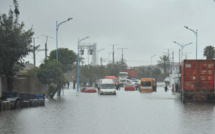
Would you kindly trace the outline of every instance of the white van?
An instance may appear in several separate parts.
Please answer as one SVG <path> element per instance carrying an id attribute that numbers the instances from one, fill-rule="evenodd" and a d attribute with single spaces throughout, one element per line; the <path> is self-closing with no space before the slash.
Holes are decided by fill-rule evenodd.
<path id="1" fill-rule="evenodd" d="M 114 79 L 101 79 L 100 78 L 98 87 L 99 93 L 100 94 L 109 94 L 116 95 L 116 89 L 115 84 L 113 80 Z"/>

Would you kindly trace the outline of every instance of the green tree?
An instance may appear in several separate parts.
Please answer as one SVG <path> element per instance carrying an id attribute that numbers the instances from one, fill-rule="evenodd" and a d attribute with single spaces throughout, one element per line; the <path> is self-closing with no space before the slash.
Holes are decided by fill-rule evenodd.
<path id="1" fill-rule="evenodd" d="M 154 77 L 157 81 L 157 77 L 161 74 L 161 72 L 159 68 L 155 68 L 153 71 L 153 75 L 152 73 L 153 79 Z"/>
<path id="2" fill-rule="evenodd" d="M 110 63 L 106 65 L 106 69 L 107 69 L 106 75 L 111 75 L 118 76 L 119 74 L 119 72 L 121 72 L 123 65 L 121 62 L 122 61 L 118 61 L 114 63 L 115 64 Z"/>
<path id="3" fill-rule="evenodd" d="M 58 51 L 58 61 L 60 61 L 63 65 L 64 67 L 63 68 L 64 72 L 66 72 L 70 70 L 71 70 L 71 65 L 75 63 L 73 62 L 76 62 L 77 58 L 77 54 L 72 50 L 70 50 L 67 48 L 59 48 Z M 51 51 L 48 59 L 51 60 L 57 59 L 56 58 L 56 50 L 52 50 L 54 51 Z"/>
<path id="4" fill-rule="evenodd" d="M 164 56 L 160 56 L 160 60 L 158 60 L 158 65 L 157 63 L 158 66 L 163 68 L 164 69 L 164 73 L 166 73 L 166 69 L 168 66 L 169 61 L 169 57 L 166 55 L 162 55 Z"/>
<path id="5" fill-rule="evenodd" d="M 102 66 L 91 66 L 85 65 L 80 66 L 80 83 L 84 82 L 82 83 L 86 84 L 88 81 L 88 77 L 89 79 L 90 84 L 94 84 L 92 83 L 96 81 L 95 80 L 104 78 L 104 77 L 108 75 L 112 75 L 118 77 L 119 73 L 120 72 L 122 67 L 124 68 L 126 67 L 127 69 L 127 64 L 124 62 L 122 65 L 121 61 L 116 61 L 118 62 L 114 62 L 116 63 L 114 64 L 111 63 L 106 65 L 106 67 L 101 65 Z"/>
<path id="6" fill-rule="evenodd" d="M 13 77 L 17 71 L 23 67 L 24 67 L 24 60 L 23 58 L 29 54 L 32 50 L 32 46 L 30 45 L 32 41 L 33 32 L 32 29 L 26 30 L 24 30 L 24 24 L 23 22 L 19 23 L 18 18 L 19 18 L 18 1 L 14 0 L 14 10 L 13 12 L 10 8 L 8 15 L 4 14 L 0 14 L 0 75 L 5 75 L 7 79 L 7 85 L 8 91 L 12 91 L 13 86 L 12 88 Z"/>
<path id="7" fill-rule="evenodd" d="M 215 50 L 213 46 L 206 46 L 204 49 L 204 56 L 206 56 L 206 59 L 213 59 L 215 56 Z"/>
<path id="8" fill-rule="evenodd" d="M 60 92 L 66 82 L 66 79 L 63 72 L 63 65 L 59 62 L 55 60 L 48 60 L 44 62 L 46 63 L 41 64 L 38 71 L 37 72 L 37 76 L 38 80 L 44 84 L 47 84 L 49 87 L 48 97 L 53 98 L 58 89 Z M 56 84 L 56 87 L 52 87 L 54 86 L 51 84 Z"/>
<path id="9" fill-rule="evenodd" d="M 144 78 L 144 74 L 146 69 L 144 68 L 146 67 L 138 67 L 136 68 L 138 72 L 138 77 L 140 78 Z"/>

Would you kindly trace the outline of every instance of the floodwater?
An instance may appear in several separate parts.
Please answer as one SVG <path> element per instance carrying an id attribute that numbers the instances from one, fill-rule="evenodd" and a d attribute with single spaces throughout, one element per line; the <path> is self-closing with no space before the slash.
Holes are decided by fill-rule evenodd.
<path id="1" fill-rule="evenodd" d="M 117 95 L 99 95 L 96 93 L 77 93 L 76 90 L 70 89 L 65 89 L 63 97 L 57 98 L 57 97 L 53 100 L 46 100 L 46 104 L 44 107 L 28 108 L 12 111 L 0 112 L 0 134 L 215 134 L 215 104 L 182 104 L 178 96 L 172 95 L 171 91 L 165 92 L 163 87 L 164 83 L 159 83 L 157 92 L 149 93 L 139 93 L 139 91 L 124 91 L 121 87 L 121 90 L 117 91 Z"/>

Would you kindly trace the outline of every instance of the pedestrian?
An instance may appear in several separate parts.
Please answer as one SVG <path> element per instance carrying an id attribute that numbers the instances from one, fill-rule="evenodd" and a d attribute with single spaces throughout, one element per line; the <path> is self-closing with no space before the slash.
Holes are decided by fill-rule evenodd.
<path id="1" fill-rule="evenodd" d="M 75 89 L 76 81 L 75 79 L 73 82 L 73 89 Z"/>
<path id="2" fill-rule="evenodd" d="M 167 91 L 168 90 L 167 85 L 166 83 L 164 89 L 165 87 L 165 91 Z"/>
<path id="3" fill-rule="evenodd" d="M 67 83 L 68 87 L 69 90 L 70 83 L 69 80 Z"/>

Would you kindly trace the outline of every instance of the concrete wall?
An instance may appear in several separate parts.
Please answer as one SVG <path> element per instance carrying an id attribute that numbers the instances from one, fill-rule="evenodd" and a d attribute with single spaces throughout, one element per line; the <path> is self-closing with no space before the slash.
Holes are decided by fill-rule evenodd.
<path id="1" fill-rule="evenodd" d="M 37 80 L 34 76 L 28 75 L 20 75 L 14 78 L 13 88 L 14 87 L 12 91 L 12 92 L 16 92 L 28 94 L 46 94 L 48 90 L 48 86 L 46 85 L 44 85 Z M 7 81 L 5 77 L 1 77 L 2 85 L 2 91 L 7 91 Z"/>

